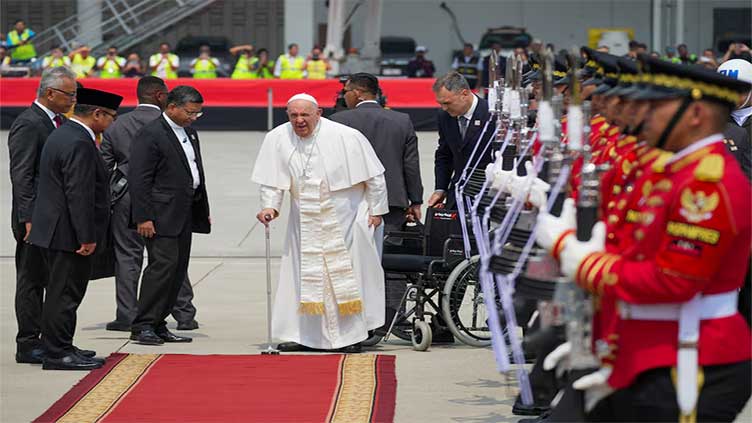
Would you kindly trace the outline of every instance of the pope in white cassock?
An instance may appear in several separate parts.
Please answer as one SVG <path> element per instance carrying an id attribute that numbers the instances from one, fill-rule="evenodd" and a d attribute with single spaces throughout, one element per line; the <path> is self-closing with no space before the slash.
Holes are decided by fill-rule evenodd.
<path id="1" fill-rule="evenodd" d="M 380 216 L 389 212 L 383 167 L 367 139 L 358 131 L 322 117 L 316 100 L 308 94 L 297 94 L 286 103 L 289 122 L 276 127 L 266 135 L 253 171 L 252 180 L 261 185 L 262 209 L 256 217 L 265 225 L 278 216 L 285 191 L 289 191 L 291 205 L 278 285 L 273 308 L 272 333 L 275 338 L 286 341 L 277 347 L 283 351 L 294 351 L 309 348 L 329 350 L 342 349 L 346 352 L 360 352 L 360 342 L 368 338 L 368 331 L 384 325 L 384 278 L 376 241 L 384 236 Z"/>

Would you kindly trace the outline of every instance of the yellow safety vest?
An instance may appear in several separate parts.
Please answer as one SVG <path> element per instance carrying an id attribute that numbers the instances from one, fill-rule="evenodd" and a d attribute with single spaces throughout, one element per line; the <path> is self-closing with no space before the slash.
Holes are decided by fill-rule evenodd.
<path id="1" fill-rule="evenodd" d="M 309 60 L 306 65 L 307 75 L 307 79 L 313 79 L 317 80 L 326 79 L 326 63 L 322 60 Z"/>
<path id="2" fill-rule="evenodd" d="M 266 66 L 262 67 L 259 68 L 256 72 L 257 77 L 261 79 L 273 79 L 274 77 L 274 72 L 273 72 L 275 64 L 272 60 L 268 61 Z M 258 62 L 258 57 L 257 60 Z"/>
<path id="3" fill-rule="evenodd" d="M 77 74 L 77 78 L 83 78 L 87 77 L 89 73 L 96 63 L 96 59 L 91 56 L 87 56 L 85 59 L 80 53 L 76 53 L 73 58 L 71 67 L 73 71 Z"/>
<path id="4" fill-rule="evenodd" d="M 304 60 L 301 56 L 296 56 L 292 62 L 288 59 L 287 55 L 281 55 L 279 59 L 280 61 L 280 79 L 303 79 L 303 68 Z"/>
<path id="5" fill-rule="evenodd" d="M 194 73 L 193 75 L 194 79 L 213 79 L 217 78 L 216 67 L 215 63 L 210 59 L 197 59 L 197 61 L 194 65 Z"/>
<path id="6" fill-rule="evenodd" d="M 106 79 L 113 79 L 122 77 L 121 71 L 121 67 L 119 66 L 119 62 L 122 63 L 124 58 L 120 56 L 115 56 L 114 60 L 108 57 L 105 57 L 105 61 L 100 72 L 100 77 Z"/>
<path id="7" fill-rule="evenodd" d="M 0 65 L 4 65 L 6 66 L 11 64 L 11 57 L 9 56 L 5 56 L 0 63 Z"/>
<path id="8" fill-rule="evenodd" d="M 259 60 L 255 57 L 249 58 L 247 54 L 241 54 L 237 62 L 233 72 L 231 76 L 232 79 L 254 79 L 257 77 L 256 74 L 251 71 L 250 68 L 255 61 Z"/>
<path id="9" fill-rule="evenodd" d="M 9 37 L 14 47 L 11 51 L 11 56 L 13 60 L 22 61 L 31 59 L 37 56 L 33 43 L 29 42 L 24 45 L 20 45 L 20 41 L 27 41 L 30 37 L 30 33 L 28 28 L 19 36 L 16 30 L 14 30 L 9 32 Z"/>
<path id="10" fill-rule="evenodd" d="M 46 56 L 43 60 L 43 67 L 53 67 L 68 66 L 69 64 L 68 62 L 67 64 L 64 57 L 58 58 L 54 58 L 56 57 L 49 55 L 51 56 Z"/>
<path id="11" fill-rule="evenodd" d="M 175 60 L 177 56 L 173 54 L 168 54 L 168 60 L 165 67 L 165 74 L 166 79 L 176 79 L 178 76 L 176 72 L 172 67 L 171 62 Z M 150 61 L 151 62 L 153 58 L 156 62 L 157 61 L 161 60 L 161 55 L 162 54 L 158 53 L 151 56 Z M 153 76 L 159 76 L 157 68 L 150 74 Z"/>

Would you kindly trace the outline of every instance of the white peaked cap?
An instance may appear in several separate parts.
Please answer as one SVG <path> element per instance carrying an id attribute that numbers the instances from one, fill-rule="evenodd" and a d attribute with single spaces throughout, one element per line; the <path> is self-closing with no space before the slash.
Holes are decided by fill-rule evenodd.
<path id="1" fill-rule="evenodd" d="M 306 93 L 298 93 L 300 94 L 293 95 L 287 102 L 288 106 L 291 102 L 298 100 L 303 100 L 308 101 L 312 103 L 317 107 L 318 107 L 318 103 L 314 97 Z"/>

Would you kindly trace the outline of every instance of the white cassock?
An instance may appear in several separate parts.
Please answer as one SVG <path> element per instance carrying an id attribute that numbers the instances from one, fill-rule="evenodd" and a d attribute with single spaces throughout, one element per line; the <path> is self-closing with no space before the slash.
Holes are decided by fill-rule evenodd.
<path id="1" fill-rule="evenodd" d="M 383 237 L 383 224 L 375 229 L 368 226 L 368 215 L 383 215 L 389 212 L 383 167 L 368 141 L 359 131 L 321 117 L 313 136 L 302 140 L 295 134 L 290 123 L 278 126 L 266 135 L 254 168 L 252 180 L 261 185 L 261 207 L 280 210 L 284 191 L 290 191 L 291 206 L 272 318 L 272 333 L 275 338 L 319 349 L 337 349 L 365 340 L 368 336 L 367 331 L 383 326 L 385 305 L 384 277 L 375 240 Z"/>

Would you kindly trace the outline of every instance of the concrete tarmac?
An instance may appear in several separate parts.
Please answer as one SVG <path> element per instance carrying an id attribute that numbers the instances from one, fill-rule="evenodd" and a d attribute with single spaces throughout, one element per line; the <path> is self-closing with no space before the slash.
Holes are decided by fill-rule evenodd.
<path id="1" fill-rule="evenodd" d="M 258 132 L 201 132 L 200 137 L 205 166 L 213 226 L 211 235 L 195 235 L 189 272 L 193 285 L 200 329 L 182 334 L 194 337 L 193 343 L 149 347 L 130 343 L 127 333 L 105 331 L 104 325 L 115 318 L 114 278 L 92 281 L 79 311 L 75 342 L 78 347 L 96 350 L 103 358 L 113 352 L 138 353 L 226 354 L 257 354 L 264 344 L 266 336 L 266 300 L 263 226 L 256 223 L 255 216 L 259 209 L 258 187 L 250 181 L 251 170 L 265 134 Z M 461 344 L 434 346 L 427 352 L 413 352 L 410 343 L 393 338 L 372 348 L 368 352 L 396 355 L 398 385 L 396 422 L 516 422 L 519 418 L 510 411 L 517 391 L 515 374 L 501 374 L 497 371 L 490 348 L 473 348 Z M 16 326 L 14 310 L 15 274 L 13 255 L 15 246 L 10 229 L 11 198 L 7 147 L 0 150 L 0 223 L 0 256 L 0 422 L 14 423 L 31 421 L 42 413 L 87 373 L 84 372 L 43 371 L 39 365 L 16 364 L 14 360 Z M 433 190 L 433 155 L 437 138 L 436 133 L 418 133 L 425 199 Z M 287 204 L 280 218 L 272 224 L 273 284 L 276 284 L 280 253 L 286 228 Z M 749 405 L 738 421 L 752 421 Z M 2 130 L 0 137 L 7 146 L 8 132 Z"/>

